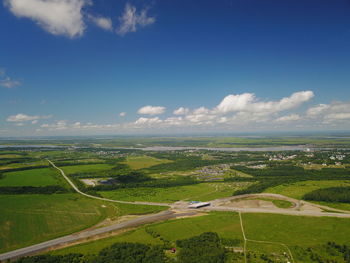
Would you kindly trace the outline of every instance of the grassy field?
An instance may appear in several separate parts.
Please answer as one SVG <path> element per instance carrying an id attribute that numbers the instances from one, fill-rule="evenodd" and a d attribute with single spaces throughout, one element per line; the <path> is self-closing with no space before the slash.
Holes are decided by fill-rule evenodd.
<path id="1" fill-rule="evenodd" d="M 339 186 L 350 186 L 350 181 L 348 180 L 326 180 L 324 181 L 302 181 L 289 184 L 284 184 L 269 188 L 264 191 L 265 192 L 270 193 L 274 193 L 283 195 L 298 199 L 302 199 L 303 195 L 307 193 L 318 189 Z"/>
<path id="2" fill-rule="evenodd" d="M 48 162 L 45 160 L 40 160 L 36 161 L 28 163 L 22 162 L 24 163 L 15 163 L 0 165 L 0 171 L 3 170 L 15 169 L 19 168 L 28 167 L 32 167 L 34 169 L 38 166 L 48 166 Z"/>
<path id="3" fill-rule="evenodd" d="M 142 214 L 156 212 L 165 209 L 164 207 L 132 205 L 124 204 L 114 204 L 97 200 L 82 197 L 76 194 L 57 194 L 55 195 L 4 195 L 0 196 L 0 205 L 1 209 L 0 218 L 0 252 L 3 252 L 26 246 L 75 232 L 94 225 L 106 218 L 116 219 L 117 217 L 128 214 Z"/>
<path id="4" fill-rule="evenodd" d="M 324 244 L 329 241 L 333 241 L 340 244 L 350 244 L 350 219 L 322 217 L 308 217 L 292 216 L 272 214 L 256 214 L 248 213 L 242 215 L 245 232 L 248 239 L 261 241 L 274 242 L 278 244 L 268 244 L 248 241 L 248 250 L 260 253 L 277 253 L 282 254 L 287 251 L 284 246 L 277 243 L 282 243 L 286 245 L 294 252 L 297 246 L 301 247 L 316 246 Z M 243 241 L 239 218 L 237 213 L 225 212 L 213 212 L 207 215 L 196 217 L 171 220 L 142 227 L 115 236 L 74 246 L 53 252 L 53 254 L 81 253 L 85 254 L 96 253 L 105 247 L 117 242 L 138 242 L 148 244 L 156 244 L 160 242 L 160 238 L 154 238 L 148 233 L 152 232 L 173 243 L 177 240 L 192 237 L 208 231 L 217 232 L 222 238 L 239 239 Z"/>
<path id="5" fill-rule="evenodd" d="M 77 173 L 90 172 L 96 172 L 105 170 L 109 170 L 114 167 L 112 166 L 114 165 L 106 164 L 91 164 L 87 165 L 81 165 L 63 166 L 59 167 L 68 175 Z"/>
<path id="6" fill-rule="evenodd" d="M 239 220 L 238 214 L 229 212 L 214 212 L 207 215 L 196 217 L 170 220 L 163 222 L 141 227 L 137 229 L 115 236 L 67 248 L 53 252 L 53 254 L 81 253 L 86 254 L 96 253 L 105 247 L 117 242 L 138 242 L 148 244 L 159 244 L 161 243 L 159 238 L 153 238 L 150 234 L 146 233 L 150 230 L 157 233 L 163 238 L 172 242 L 174 242 L 179 239 L 187 238 L 198 235 L 204 232 L 213 231 L 218 233 L 222 237 L 243 240 Z"/>
<path id="7" fill-rule="evenodd" d="M 4 178 L 0 180 L 0 186 L 38 186 L 57 185 L 59 182 L 57 170 L 49 168 L 42 168 L 40 169 L 35 169 L 19 171 L 11 172 L 4 173 Z"/>
<path id="8" fill-rule="evenodd" d="M 135 169 L 136 170 L 150 167 L 159 164 L 172 162 L 172 161 L 164 159 L 159 159 L 149 156 L 144 155 L 142 156 L 129 156 L 127 157 L 125 162 L 124 163 L 128 165 L 131 169 Z"/>
<path id="9" fill-rule="evenodd" d="M 271 214 L 253 214 L 247 213 L 242 215 L 245 232 L 248 239 L 260 240 L 265 241 L 282 242 L 289 246 L 310 246 L 325 243 L 329 241 L 333 241 L 342 244 L 350 244 L 350 219 L 323 217 L 310 217 L 294 216 Z"/>
<path id="10" fill-rule="evenodd" d="M 245 187 L 250 183 L 244 182 L 232 182 L 228 183 L 204 183 L 192 185 L 163 188 L 128 188 L 111 191 L 100 192 L 101 195 L 107 198 L 118 200 L 133 201 L 141 201 L 164 202 L 174 202 L 180 200 L 190 200 L 207 201 L 219 198 L 227 197 L 232 195 L 234 191 L 243 188 L 241 187 Z"/>

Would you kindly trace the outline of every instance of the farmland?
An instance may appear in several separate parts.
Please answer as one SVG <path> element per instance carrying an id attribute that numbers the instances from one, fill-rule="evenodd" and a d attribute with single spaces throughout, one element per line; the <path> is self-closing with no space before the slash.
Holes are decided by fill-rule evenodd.
<path id="1" fill-rule="evenodd" d="M 283 256 L 286 249 L 284 245 L 288 246 L 298 261 L 304 262 L 304 255 L 300 254 L 302 247 L 310 247 L 316 249 L 324 244 L 332 241 L 343 244 L 350 244 L 348 237 L 350 234 L 350 223 L 349 219 L 330 218 L 320 217 L 304 217 L 266 214 L 249 214 L 242 215 L 246 237 L 250 240 L 262 241 L 262 243 L 248 241 L 247 248 L 249 253 L 260 255 L 262 254 Z M 167 240 L 173 245 L 176 240 L 192 237 L 208 231 L 217 232 L 221 238 L 237 240 L 237 246 L 243 246 L 243 239 L 238 214 L 227 212 L 217 212 L 197 217 L 172 220 L 161 223 L 157 223 L 126 232 L 116 236 L 103 239 L 74 246 L 53 252 L 52 254 L 61 254 L 74 253 L 93 254 L 98 252 L 102 248 L 117 242 L 138 242 L 146 244 L 161 244 L 162 240 Z"/>
<path id="2" fill-rule="evenodd" d="M 0 247 L 2 252 L 29 245 L 78 231 L 96 224 L 107 218 L 114 220 L 121 216 L 129 214 L 141 214 L 160 211 L 162 208 L 147 206 L 141 206 L 118 204 L 118 205 L 90 199 L 74 194 L 59 194 L 55 195 L 3 195 L 0 197 L 1 209 L 0 220 L 1 232 Z"/>
<path id="3" fill-rule="evenodd" d="M 149 156 L 143 155 L 141 156 L 129 156 L 127 157 L 125 162 L 124 163 L 128 165 L 131 169 L 135 169 L 135 170 L 139 169 L 146 168 L 156 165 L 164 163 L 168 163 L 172 161 L 164 159 L 159 159 Z"/>
<path id="4" fill-rule="evenodd" d="M 112 191 L 98 192 L 103 196 L 111 199 L 129 201 L 139 201 L 162 202 L 173 202 L 181 200 L 192 200 L 205 201 L 231 196 L 234 191 L 240 189 L 250 184 L 246 183 L 239 182 L 235 183 L 232 182 L 228 183 L 218 182 L 216 183 L 204 183 L 191 185 L 171 187 L 166 188 L 156 187 L 150 187 L 126 188 Z"/>
<path id="5" fill-rule="evenodd" d="M 41 186 L 54 185 L 60 182 L 59 176 L 56 170 L 49 168 L 43 168 L 39 169 L 35 169 L 19 171 L 11 172 L 4 173 L 4 178 L 0 180 L 0 186 Z"/>
<path id="6" fill-rule="evenodd" d="M 8 150 L 0 151 L 1 160 L 0 184 L 2 213 L 0 217 L 0 238 L 1 252 L 8 251 L 84 230 L 117 224 L 122 220 L 128 220 L 149 213 L 154 213 L 169 209 L 168 207 L 154 206 L 154 203 L 172 203 L 170 210 L 177 213 L 186 211 L 189 201 L 210 201 L 242 194 L 267 193 L 274 193 L 302 200 L 305 195 L 319 189 L 325 189 L 324 193 L 329 193 L 331 187 L 344 187 L 350 185 L 350 152 L 345 150 L 294 151 L 276 152 L 234 152 L 199 150 L 159 151 L 148 152 L 137 149 L 107 149 L 90 147 L 85 148 L 36 149 Z M 287 246 L 301 263 L 312 256 L 310 249 L 324 258 L 329 258 L 328 254 L 321 254 L 322 248 L 333 249 L 339 245 L 348 244 L 349 218 L 322 217 L 322 213 L 332 213 L 326 208 L 316 210 L 317 217 L 311 217 L 276 214 L 252 213 L 242 213 L 242 221 L 247 239 L 246 249 L 247 263 L 256 262 L 285 261 L 288 257 Z M 243 262 L 242 250 L 244 241 L 239 216 L 234 212 L 218 212 L 208 211 L 194 212 L 193 216 L 144 225 L 107 234 L 108 237 L 75 245 L 56 251 L 51 251 L 49 255 L 64 255 L 68 253 L 97 254 L 103 249 L 116 243 L 131 242 L 162 246 L 169 260 L 181 257 L 166 251 L 171 247 L 177 247 L 177 241 L 192 238 L 192 242 L 202 234 L 208 232 L 217 233 L 225 247 L 228 262 Z M 222 207 L 248 209 L 256 208 L 277 211 L 285 210 L 298 212 L 295 203 L 282 198 L 249 195 L 221 202 Z M 64 172 L 77 187 L 90 197 L 85 197 L 73 191 L 72 187 L 65 181 L 59 171 L 48 165 L 47 158 Z M 349 204 L 335 200 L 332 202 L 312 201 L 316 203 L 342 209 L 350 209 Z M 148 202 L 149 205 L 124 204 L 93 199 L 103 197 L 111 200 Z M 93 180 L 96 184 L 84 184 L 82 180 Z M 213 211 L 218 203 L 212 202 Z M 338 259 L 342 256 L 337 254 L 334 258 Z"/>

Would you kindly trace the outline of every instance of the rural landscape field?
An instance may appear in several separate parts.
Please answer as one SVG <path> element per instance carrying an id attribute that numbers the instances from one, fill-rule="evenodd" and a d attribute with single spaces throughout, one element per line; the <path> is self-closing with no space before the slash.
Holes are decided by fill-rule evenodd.
<path id="1" fill-rule="evenodd" d="M 196 0 L 0 0 L 0 263 L 350 263 L 350 0 Z"/>
<path id="2" fill-rule="evenodd" d="M 210 140 L 212 144 L 218 143 L 216 138 L 197 138 L 194 146 L 188 146 L 187 138 L 166 138 L 171 142 L 166 148 L 152 149 L 148 146 L 136 148 L 108 146 L 95 146 L 92 138 L 89 145 L 86 139 L 77 139 L 75 145 L 63 138 L 47 142 L 35 141 L 35 145 L 23 145 L 22 141 L 2 141 L 0 153 L 1 160 L 0 199 L 2 211 L 0 228 L 1 260 L 15 259 L 19 262 L 138 262 L 126 259 L 137 255 L 147 262 L 349 262 L 350 230 L 350 148 L 350 140 L 345 137 L 340 140 L 320 137 L 314 144 L 309 144 L 309 138 L 298 138 L 295 143 L 300 149 L 284 149 L 284 144 L 291 144 L 290 139 L 280 137 L 281 145 L 260 147 L 278 138 L 263 138 L 251 140 L 258 144 L 242 150 L 232 147 L 197 147 L 197 143 Z M 124 142 L 126 138 L 100 140 L 101 145 Z M 154 147 L 165 138 L 154 138 L 148 142 Z M 129 145 L 142 139 L 129 138 Z M 224 140 L 233 142 L 237 139 L 228 137 Z M 193 204 L 204 204 L 192 209 Z M 172 143 L 185 148 L 179 149 Z M 250 143 L 250 139 L 245 139 L 245 143 Z"/>

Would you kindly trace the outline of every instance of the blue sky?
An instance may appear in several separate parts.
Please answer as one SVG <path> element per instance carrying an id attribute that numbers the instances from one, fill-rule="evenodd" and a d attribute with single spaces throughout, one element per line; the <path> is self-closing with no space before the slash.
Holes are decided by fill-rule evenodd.
<path id="1" fill-rule="evenodd" d="M 325 1 L 266 0 L 199 1 L 177 0 L 133 1 L 87 0 L 3 0 L 0 6 L 0 103 L 0 136 L 43 135 L 115 134 L 196 132 L 294 130 L 350 130 L 350 4 L 347 0 Z"/>

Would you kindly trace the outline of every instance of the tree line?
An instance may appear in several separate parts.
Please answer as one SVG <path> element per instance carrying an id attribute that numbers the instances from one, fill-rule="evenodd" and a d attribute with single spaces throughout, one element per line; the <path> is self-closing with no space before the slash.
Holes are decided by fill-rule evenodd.
<path id="1" fill-rule="evenodd" d="M 303 197 L 304 200 L 317 201 L 335 202 L 346 203 L 350 203 L 350 187 L 332 187 L 328 188 L 318 189 L 305 194 Z"/>

